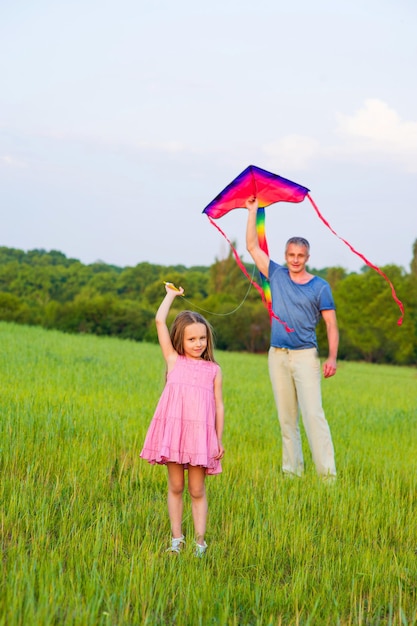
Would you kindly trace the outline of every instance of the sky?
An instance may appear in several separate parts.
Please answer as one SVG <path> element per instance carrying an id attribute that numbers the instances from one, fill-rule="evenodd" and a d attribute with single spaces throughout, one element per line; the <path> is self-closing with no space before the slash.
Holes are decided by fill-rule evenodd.
<path id="1" fill-rule="evenodd" d="M 408 272 L 417 235 L 417 36 L 417 3 L 413 0 L 256 0 L 211 0 L 203 3 L 196 0 L 20 0 L 16 2 L 0 3 L 0 246 L 60 251 L 87 264 L 99 261 L 123 267 L 145 262 L 164 265 L 208 266 L 228 255 L 229 246 L 201 211 L 229 182 L 251 163 L 305 186 L 338 237 L 325 227 L 306 198 L 301 204 L 279 203 L 266 208 L 266 230 L 271 258 L 282 263 L 285 242 L 290 236 L 304 236 L 311 242 L 310 268 L 337 266 L 359 272 L 364 262 L 343 243 L 342 237 L 377 266 L 398 265 Z M 246 209 L 238 209 L 217 221 L 245 261 L 251 261 L 245 247 Z"/>

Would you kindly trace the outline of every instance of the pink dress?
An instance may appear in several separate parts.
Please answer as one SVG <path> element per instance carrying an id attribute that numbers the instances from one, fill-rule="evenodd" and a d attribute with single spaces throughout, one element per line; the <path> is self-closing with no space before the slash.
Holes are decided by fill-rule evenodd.
<path id="1" fill-rule="evenodd" d="M 172 370 L 167 377 L 167 381 L 150 424 L 140 456 L 152 464 L 164 464 L 169 461 L 181 464 L 187 469 L 188 465 L 206 467 L 206 474 L 219 474 L 222 470 L 220 461 L 213 458 L 218 452 L 218 444 L 215 426 L 215 412 L 214 381 L 219 369 L 218 365 L 210 361 L 189 358 L 179 355 Z"/>

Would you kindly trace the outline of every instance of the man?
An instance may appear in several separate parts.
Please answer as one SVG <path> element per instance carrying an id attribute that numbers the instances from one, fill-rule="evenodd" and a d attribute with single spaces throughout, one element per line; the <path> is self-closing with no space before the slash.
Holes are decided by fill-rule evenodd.
<path id="1" fill-rule="evenodd" d="M 329 350 L 328 358 L 322 366 L 325 379 L 336 374 L 336 364 L 339 336 L 334 301 L 329 284 L 322 279 L 309 273 L 306 268 L 309 257 L 309 242 L 303 238 L 293 237 L 287 242 L 285 252 L 286 267 L 277 264 L 260 248 L 256 228 L 257 198 L 251 197 L 245 203 L 248 213 L 246 240 L 247 249 L 259 271 L 270 281 L 273 313 L 280 319 L 272 318 L 271 333 L 271 343 L 268 355 L 268 366 L 281 428 L 282 442 L 282 468 L 285 475 L 302 475 L 304 466 L 299 425 L 299 414 L 301 413 L 312 455 L 318 474 L 324 478 L 334 480 L 336 476 L 333 444 L 329 427 L 322 407 L 321 390 L 321 375 L 316 334 L 316 327 L 321 315 L 326 325 Z"/>

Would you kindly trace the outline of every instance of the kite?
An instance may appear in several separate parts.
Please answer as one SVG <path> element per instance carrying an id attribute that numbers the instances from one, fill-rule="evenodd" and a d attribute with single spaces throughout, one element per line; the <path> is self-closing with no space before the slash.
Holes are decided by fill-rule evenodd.
<path id="1" fill-rule="evenodd" d="M 283 324 L 288 332 L 292 332 L 285 322 L 279 319 L 273 311 L 269 283 L 266 277 L 261 274 L 261 287 L 251 278 L 233 245 L 226 235 L 214 221 L 222 217 L 230 211 L 239 208 L 245 208 L 245 203 L 247 199 L 253 196 L 258 199 L 257 224 L 257 230 L 260 247 L 268 254 L 268 248 L 265 232 L 265 207 L 280 201 L 297 203 L 301 202 L 307 197 L 321 220 L 331 232 L 349 247 L 351 251 L 362 259 L 366 265 L 378 272 L 390 284 L 392 296 L 401 311 L 401 315 L 396 324 L 402 325 L 404 314 L 404 306 L 397 296 L 393 284 L 383 271 L 359 252 L 347 241 L 338 235 L 321 213 L 309 193 L 310 189 L 270 172 L 253 165 L 250 165 L 243 171 L 212 200 L 203 210 L 213 226 L 217 228 L 230 245 L 236 260 L 241 270 L 259 292 L 272 320 L 272 316 Z"/>

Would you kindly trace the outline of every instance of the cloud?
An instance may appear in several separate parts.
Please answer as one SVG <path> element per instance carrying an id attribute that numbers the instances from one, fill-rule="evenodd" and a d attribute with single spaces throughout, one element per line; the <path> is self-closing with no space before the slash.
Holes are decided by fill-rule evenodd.
<path id="1" fill-rule="evenodd" d="M 319 142 L 312 137 L 292 134 L 270 143 L 263 146 L 263 152 L 266 156 L 267 160 L 267 167 L 280 171 L 286 170 L 302 170 L 307 169 L 311 161 L 316 158 L 320 150 Z"/>
<path id="2" fill-rule="evenodd" d="M 276 171 L 295 170 L 307 170 L 313 162 L 334 160 L 359 162 L 371 159 L 375 162 L 397 163 L 407 172 L 417 172 L 417 122 L 402 120 L 399 114 L 386 103 L 378 99 L 367 99 L 359 110 L 351 115 L 336 114 L 336 126 L 333 132 L 334 139 L 327 142 L 322 138 L 316 138 L 312 136 L 291 134 L 263 146 L 262 150 L 271 169 Z"/>
<path id="3" fill-rule="evenodd" d="M 409 171 L 417 171 L 417 122 L 402 120 L 398 113 L 383 101 L 376 99 L 367 99 L 361 109 L 351 116 L 337 114 L 338 124 L 337 132 L 344 142 L 343 152 L 360 155 L 366 154 L 376 159 L 393 160 L 401 163 Z"/>
<path id="4" fill-rule="evenodd" d="M 0 167 L 15 168 L 22 168 L 26 167 L 26 163 L 22 160 L 10 155 L 0 155 Z"/>

